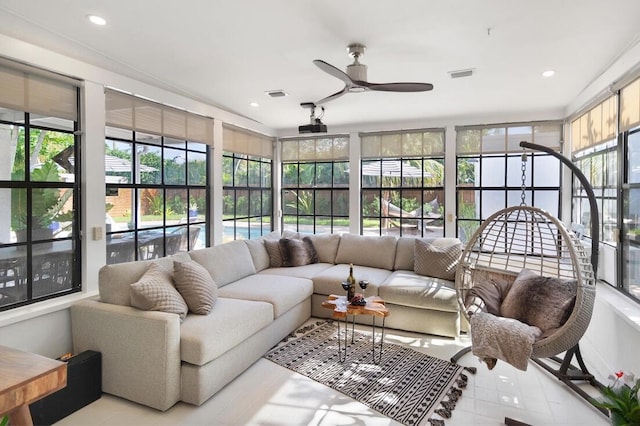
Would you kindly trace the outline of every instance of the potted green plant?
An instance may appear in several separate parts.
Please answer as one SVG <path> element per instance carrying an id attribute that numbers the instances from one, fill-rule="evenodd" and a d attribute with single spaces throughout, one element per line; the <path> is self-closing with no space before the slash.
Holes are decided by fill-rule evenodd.
<path id="1" fill-rule="evenodd" d="M 72 195 L 72 191 L 61 192 L 58 188 L 33 188 L 31 210 L 32 235 L 34 240 L 49 239 L 53 236 L 52 223 L 70 221 L 74 218 L 72 211 L 64 212 L 64 206 Z M 11 203 L 12 219 L 11 225 L 16 234 L 17 241 L 21 242 L 26 241 L 27 221 L 27 190 L 15 187 L 12 191 Z M 60 178 L 57 166 L 53 161 L 49 161 L 31 172 L 31 180 L 41 182 L 59 182 Z"/>
<path id="2" fill-rule="evenodd" d="M 634 375 L 620 371 L 609 377 L 613 380 L 611 385 L 606 387 L 601 390 L 603 397 L 601 400 L 594 400 L 593 403 L 597 406 L 609 410 L 612 425 L 640 425 L 640 403 L 638 398 L 638 394 L 640 387 L 640 380 L 635 380 Z"/>

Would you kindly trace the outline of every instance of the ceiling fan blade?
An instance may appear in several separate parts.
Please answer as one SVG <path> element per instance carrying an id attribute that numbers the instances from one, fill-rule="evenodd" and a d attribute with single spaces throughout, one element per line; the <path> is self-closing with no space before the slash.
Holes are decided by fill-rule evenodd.
<path id="1" fill-rule="evenodd" d="M 370 90 L 378 91 L 399 92 L 418 92 L 429 91 L 433 89 L 433 85 L 429 83 L 421 83 L 403 82 L 398 83 L 383 83 L 379 84 L 375 83 L 369 83 L 365 86 Z"/>
<path id="2" fill-rule="evenodd" d="M 321 60 L 317 59 L 312 62 L 322 70 L 335 77 L 343 81 L 346 85 L 350 85 L 354 82 L 352 80 L 346 73 L 330 64 Z"/>
<path id="3" fill-rule="evenodd" d="M 337 98 L 343 95 L 348 92 L 348 88 L 346 85 L 343 89 L 314 103 L 317 105 L 328 102 L 329 101 Z"/>

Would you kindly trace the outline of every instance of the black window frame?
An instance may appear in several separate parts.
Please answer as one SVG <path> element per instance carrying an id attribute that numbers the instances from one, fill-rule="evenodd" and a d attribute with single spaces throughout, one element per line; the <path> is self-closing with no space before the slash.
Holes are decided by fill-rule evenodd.
<path id="1" fill-rule="evenodd" d="M 230 161 L 235 165 L 239 162 L 247 161 L 246 174 L 244 179 L 239 178 L 237 167 L 232 167 L 232 172 L 230 176 L 230 184 L 223 181 L 223 239 L 225 239 L 226 226 L 231 226 L 233 239 L 251 239 L 258 238 L 273 231 L 273 173 L 274 167 L 272 159 L 266 157 L 262 157 L 227 151 L 223 151 L 223 162 Z M 250 164 L 257 165 L 260 171 L 258 177 L 259 185 L 252 185 L 249 178 L 249 172 L 252 168 Z M 238 215 L 238 200 L 246 194 L 247 215 Z M 255 193 L 259 191 L 258 200 L 260 207 L 260 214 L 252 214 L 252 207 L 256 202 Z M 237 222 L 247 222 L 246 235 L 240 229 Z M 229 198 L 233 201 L 230 214 L 227 205 Z M 265 169 L 269 169 L 269 177 L 265 176 Z M 262 185 L 268 181 L 268 186 Z M 251 226 L 257 223 L 257 228 Z M 223 164 L 223 174 L 225 168 Z M 269 220 L 265 221 L 266 216 Z"/>
<path id="2" fill-rule="evenodd" d="M 32 114 L 29 112 L 15 111 L 24 115 L 24 122 L 0 120 L 1 125 L 24 127 L 24 136 L 25 172 L 32 169 L 35 165 L 30 164 L 30 142 L 32 130 L 47 131 L 66 134 L 73 137 L 73 149 L 68 153 L 75 157 L 71 169 L 66 171 L 73 174 L 73 182 L 31 181 L 31 173 L 26 173 L 23 180 L 8 180 L 0 181 L 0 189 L 24 189 L 26 193 L 26 233 L 24 241 L 11 242 L 0 245 L 5 264 L 2 272 L 4 289 L 10 289 L 9 270 L 13 275 L 12 286 L 26 285 L 25 293 L 21 290 L 13 303 L 10 296 L 5 296 L 8 303 L 0 305 L 0 312 L 75 293 L 82 292 L 81 273 L 82 266 L 80 225 L 82 220 L 81 211 L 81 150 L 79 121 L 79 113 L 75 120 L 69 120 L 73 125 L 73 130 L 36 124 L 32 123 Z M 72 192 L 72 201 L 73 217 L 71 221 L 71 235 L 64 237 L 39 238 L 33 234 L 33 190 L 62 189 Z M 75 88 L 77 111 L 80 111 L 80 88 Z M 68 241 L 70 245 L 70 249 L 50 250 Z M 15 254 L 13 261 L 3 255 L 9 253 Z M 43 293 L 35 294 L 40 291 L 39 284 L 46 288 Z M 34 114 L 33 122 L 42 118 L 38 115 Z M 36 253 L 39 247 L 44 249 L 43 253 Z M 25 280 L 22 285 L 18 280 Z"/>
<path id="3" fill-rule="evenodd" d="M 210 178 L 209 174 L 211 158 L 209 146 L 205 143 L 158 135 L 153 135 L 158 142 L 148 143 L 143 141 L 143 137 L 149 134 L 130 130 L 124 130 L 130 134 L 130 138 L 111 136 L 107 130 L 106 143 L 110 141 L 131 144 L 131 164 L 137 164 L 138 147 L 152 147 L 160 149 L 160 183 L 144 183 L 136 179 L 134 172 L 130 183 L 105 183 L 107 196 L 117 193 L 121 189 L 131 191 L 131 221 L 127 229 L 107 230 L 107 264 L 169 256 L 178 252 L 193 250 L 195 244 L 194 237 L 201 238 L 204 234 L 205 246 L 210 246 L 209 230 L 210 226 Z M 138 219 L 142 216 L 134 207 L 141 206 L 140 193 L 145 190 L 157 191 L 162 194 L 162 225 L 143 226 Z M 185 161 L 184 184 L 166 183 L 165 149 L 182 151 Z M 168 193 L 181 190 L 186 192 L 186 218 L 178 223 L 168 223 L 167 214 L 171 209 Z M 189 153 L 205 154 L 205 185 L 189 184 L 189 164 L 187 160 Z M 200 195 L 198 205 L 199 209 L 203 209 L 204 219 L 200 219 L 198 216 L 192 217 L 189 211 L 195 190 Z M 131 239 L 134 247 L 122 255 L 120 250 L 110 248 L 110 244 L 114 244 L 124 239 Z M 147 236 L 151 233 L 163 234 L 153 239 L 153 245 L 147 242 Z M 179 245 L 175 235 L 179 230 L 181 236 Z M 192 149 L 193 144 L 197 144 L 203 149 Z M 123 129 L 113 128 L 115 133 L 121 133 Z M 178 148 L 177 143 L 184 145 Z"/>
<path id="4" fill-rule="evenodd" d="M 320 224 L 319 221 L 329 220 L 328 233 L 345 232 L 349 225 L 349 181 L 347 171 L 349 167 L 349 160 L 318 159 L 314 160 L 283 161 L 281 171 L 281 205 L 282 212 L 281 229 L 305 233 L 326 233 L 328 225 Z M 331 166 L 330 179 L 331 183 L 318 186 L 318 167 L 327 165 Z M 311 181 L 300 185 L 300 171 L 302 167 L 306 168 L 313 167 L 313 175 Z M 296 184 L 289 184 L 285 176 L 287 166 L 294 166 L 297 170 Z M 329 204 L 325 214 L 318 214 L 318 200 L 328 200 Z M 338 194 L 347 194 L 340 199 L 346 200 L 346 206 L 338 206 L 337 199 Z M 288 217 L 294 218 L 294 223 L 288 223 Z M 289 201 L 293 196 L 295 200 L 295 206 Z M 336 170 L 336 165 L 340 165 L 341 170 Z M 328 197 L 319 194 L 328 193 Z M 300 193 L 309 194 L 302 197 Z M 340 179 L 345 183 L 339 183 Z"/>

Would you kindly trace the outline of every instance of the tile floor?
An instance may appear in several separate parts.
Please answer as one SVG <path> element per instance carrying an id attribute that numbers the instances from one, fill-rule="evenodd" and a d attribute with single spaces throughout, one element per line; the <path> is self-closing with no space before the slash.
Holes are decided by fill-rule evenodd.
<path id="1" fill-rule="evenodd" d="M 109 425 L 365 425 L 394 425 L 398 424 L 361 404 L 333 390 L 264 359 L 260 359 L 246 371 L 200 407 L 179 403 L 164 413 L 106 394 L 100 399 L 57 423 L 62 426 Z M 451 418 L 445 422 L 447 426 L 468 425 L 503 425 L 505 416 L 534 425 L 608 425 L 608 419 L 537 365 L 530 362 L 528 371 L 524 372 L 500 362 L 491 372 L 470 353 L 461 358 L 460 364 L 479 368 L 477 374 L 469 376 L 469 382 Z M 408 346 L 433 356 L 448 359 L 461 348 L 468 345 L 469 338 L 449 339 L 388 329 L 384 341 Z M 594 391 L 587 386 L 588 393 Z"/>

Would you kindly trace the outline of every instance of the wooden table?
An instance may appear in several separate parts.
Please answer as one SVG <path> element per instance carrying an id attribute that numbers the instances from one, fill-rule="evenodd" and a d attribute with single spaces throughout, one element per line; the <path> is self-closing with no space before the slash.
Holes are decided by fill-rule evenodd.
<path id="1" fill-rule="evenodd" d="M 338 327 L 339 357 L 340 362 L 345 362 L 348 343 L 348 317 L 352 316 L 352 344 L 354 340 L 355 316 L 360 315 L 368 315 L 372 316 L 372 355 L 374 363 L 379 363 L 382 357 L 385 323 L 385 318 L 389 315 L 389 311 L 384 302 L 379 296 L 371 296 L 366 298 L 366 305 L 353 305 L 345 300 L 347 296 L 329 295 L 326 301 L 321 304 L 323 308 L 333 309 L 333 318 L 337 320 Z M 376 348 L 375 337 L 376 331 L 375 318 L 377 317 L 382 318 L 381 335 L 377 359 L 376 356 Z M 342 347 L 340 333 L 340 323 L 343 318 L 345 324 L 344 341 L 344 347 Z"/>
<path id="2" fill-rule="evenodd" d="M 14 426 L 33 426 L 29 405 L 45 396 L 65 387 L 67 379 L 67 367 L 66 363 L 34 354 L 0 346 L 0 417 L 9 414 L 9 425 Z"/>

